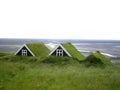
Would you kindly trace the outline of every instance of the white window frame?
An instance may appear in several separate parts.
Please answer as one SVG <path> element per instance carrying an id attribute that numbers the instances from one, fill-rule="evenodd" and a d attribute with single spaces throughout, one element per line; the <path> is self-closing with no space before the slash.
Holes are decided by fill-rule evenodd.
<path id="1" fill-rule="evenodd" d="M 27 51 L 28 50 L 24 49 L 22 51 L 22 56 L 27 56 Z"/>
<path id="2" fill-rule="evenodd" d="M 56 49 L 56 56 L 63 56 L 63 49 Z"/>

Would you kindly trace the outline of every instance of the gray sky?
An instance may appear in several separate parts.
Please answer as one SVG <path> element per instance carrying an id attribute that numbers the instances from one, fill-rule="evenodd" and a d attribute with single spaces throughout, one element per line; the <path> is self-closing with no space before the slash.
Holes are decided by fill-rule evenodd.
<path id="1" fill-rule="evenodd" d="M 33 38 L 52 39 L 111 39 L 120 40 L 120 0 L 0 0 L 0 38 Z"/>

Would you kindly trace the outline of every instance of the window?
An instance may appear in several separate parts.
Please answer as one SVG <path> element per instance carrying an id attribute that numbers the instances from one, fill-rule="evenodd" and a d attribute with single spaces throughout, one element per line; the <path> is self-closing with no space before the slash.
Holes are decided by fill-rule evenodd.
<path id="1" fill-rule="evenodd" d="M 63 50 L 61 49 L 57 49 L 56 52 L 56 56 L 63 56 Z"/>
<path id="2" fill-rule="evenodd" d="M 22 50 L 22 56 L 27 56 L 27 50 Z"/>

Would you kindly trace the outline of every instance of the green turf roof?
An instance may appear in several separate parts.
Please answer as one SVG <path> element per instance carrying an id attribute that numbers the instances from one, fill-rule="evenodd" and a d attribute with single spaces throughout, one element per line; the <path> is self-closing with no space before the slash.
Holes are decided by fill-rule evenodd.
<path id="1" fill-rule="evenodd" d="M 34 53 L 35 56 L 38 56 L 43 57 L 43 58 L 48 56 L 50 52 L 50 50 L 42 43 L 28 43 L 30 44 L 26 44 L 30 50 Z"/>
<path id="2" fill-rule="evenodd" d="M 94 52 L 96 53 L 93 53 L 93 55 L 101 60 L 104 64 L 108 65 L 112 64 L 111 63 L 110 59 L 109 59 L 102 54 L 98 52 Z"/>
<path id="3" fill-rule="evenodd" d="M 63 47 L 69 52 L 71 56 L 80 60 L 84 60 L 85 58 L 85 56 L 80 53 L 71 43 L 62 43 Z"/>

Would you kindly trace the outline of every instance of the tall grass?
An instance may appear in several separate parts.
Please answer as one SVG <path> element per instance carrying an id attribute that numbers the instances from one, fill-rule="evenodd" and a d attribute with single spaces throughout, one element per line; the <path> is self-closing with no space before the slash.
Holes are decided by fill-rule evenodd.
<path id="1" fill-rule="evenodd" d="M 110 66 L 104 67 L 106 68 L 92 67 L 92 66 L 88 68 L 89 67 L 85 67 L 83 64 L 79 64 L 75 63 L 74 64 L 68 63 L 64 65 L 60 65 L 56 64 L 57 65 L 52 65 L 47 63 L 39 62 L 40 63 L 32 62 L 33 63 L 16 62 L 8 60 L 0 60 L 0 90 L 120 90 L 120 78 L 119 80 L 120 74 L 120 67 Z"/>

